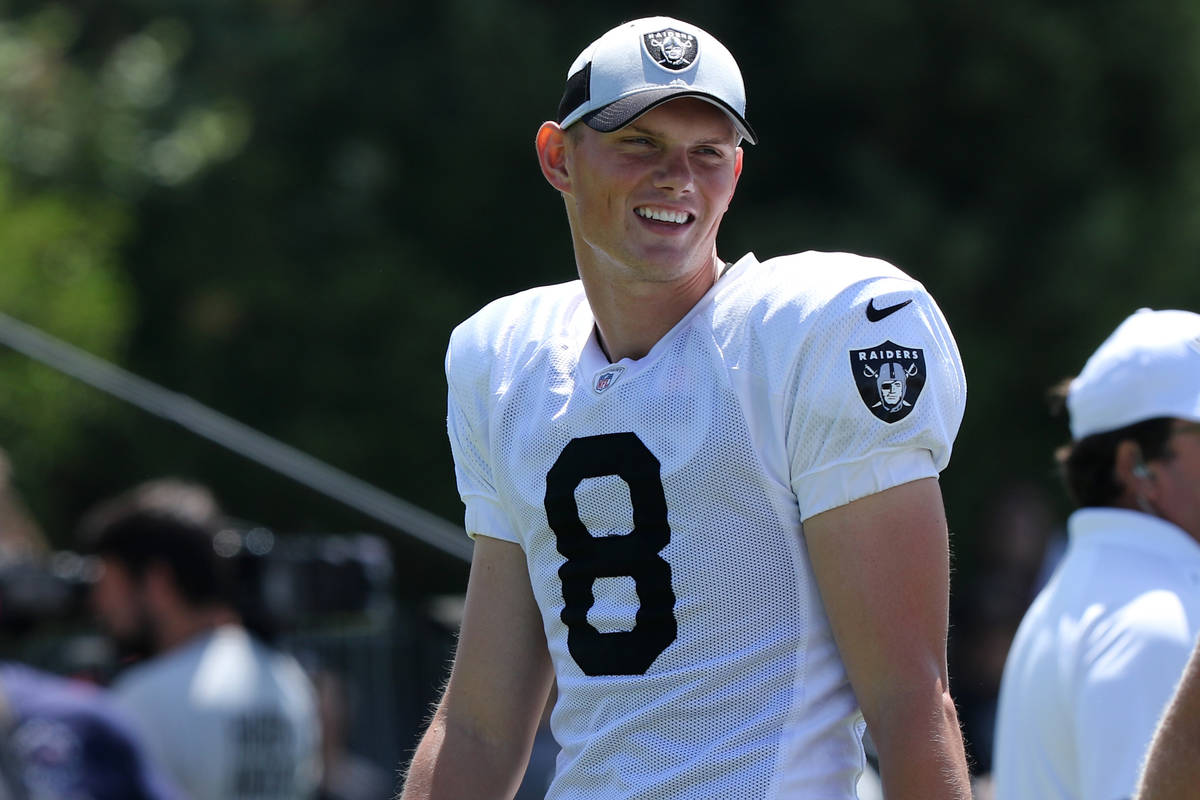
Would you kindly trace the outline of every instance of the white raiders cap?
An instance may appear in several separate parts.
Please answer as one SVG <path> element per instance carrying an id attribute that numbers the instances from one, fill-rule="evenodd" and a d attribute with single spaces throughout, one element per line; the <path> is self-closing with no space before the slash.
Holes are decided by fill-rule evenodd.
<path id="1" fill-rule="evenodd" d="M 722 109 L 732 120 L 740 136 L 750 143 L 757 143 L 757 136 L 745 119 L 746 101 L 744 82 L 736 61 L 720 41 L 695 25 L 666 17 L 650 17 L 629 22 L 610 30 L 586 48 L 569 68 L 565 91 L 558 109 L 558 123 L 565 128 L 581 120 L 597 131 L 608 132 L 617 130 L 658 105 L 681 96 L 698 97 Z"/>

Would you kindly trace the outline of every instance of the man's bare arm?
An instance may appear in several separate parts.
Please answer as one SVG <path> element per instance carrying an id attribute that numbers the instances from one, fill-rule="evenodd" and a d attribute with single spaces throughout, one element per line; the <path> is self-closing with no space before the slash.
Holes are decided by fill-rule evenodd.
<path id="1" fill-rule="evenodd" d="M 1137 800 L 1162 800 L 1193 796 L 1200 786 L 1200 642 L 1191 656 L 1180 683 L 1154 735 L 1136 796 Z"/>
<path id="2" fill-rule="evenodd" d="M 476 540 L 462 625 L 454 665 L 445 692 L 410 765 L 401 796 L 402 800 L 510 800 L 517 790 L 527 764 L 535 731 L 552 683 L 552 672 L 540 616 L 529 582 L 524 553 L 517 545 L 480 535 Z"/>
<path id="3" fill-rule="evenodd" d="M 935 478 L 910 482 L 820 514 L 806 521 L 804 528 L 811 562 L 841 655 L 878 752 L 885 795 L 891 800 L 968 800 L 972 796 L 957 713 L 949 692 L 946 660 L 949 572 L 948 535 L 940 488 Z"/>

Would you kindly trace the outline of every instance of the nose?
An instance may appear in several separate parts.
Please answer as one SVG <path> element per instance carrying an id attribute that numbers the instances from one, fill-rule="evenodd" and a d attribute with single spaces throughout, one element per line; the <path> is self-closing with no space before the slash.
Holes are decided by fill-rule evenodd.
<path id="1" fill-rule="evenodd" d="M 694 177 L 686 149 L 679 148 L 670 150 L 664 152 L 654 177 L 655 187 L 677 193 L 684 193 L 692 190 Z"/>

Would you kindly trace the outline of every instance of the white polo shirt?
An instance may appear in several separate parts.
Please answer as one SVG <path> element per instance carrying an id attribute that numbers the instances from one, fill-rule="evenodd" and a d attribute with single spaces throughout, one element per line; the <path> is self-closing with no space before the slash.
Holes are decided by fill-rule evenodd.
<path id="1" fill-rule="evenodd" d="M 1025 615 L 1009 652 L 1000 692 L 994 765 L 996 800 L 1115 800 L 1132 797 L 1142 762 L 1157 723 L 1176 686 L 1200 630 L 1200 544 L 1178 526 L 1140 512 L 1107 508 L 1085 508 L 1074 513 L 1068 522 L 1069 545 L 1061 565 Z"/>

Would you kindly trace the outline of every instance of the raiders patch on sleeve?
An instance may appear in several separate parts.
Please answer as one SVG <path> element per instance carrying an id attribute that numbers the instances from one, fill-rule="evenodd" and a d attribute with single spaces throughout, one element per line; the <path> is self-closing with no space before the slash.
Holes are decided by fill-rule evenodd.
<path id="1" fill-rule="evenodd" d="M 851 370 L 861 398 L 868 409 L 879 419 L 890 424 L 903 419 L 911 412 L 919 397 L 926 381 L 926 366 L 922 349 L 902 346 L 887 340 L 875 347 L 849 352 Z"/>

